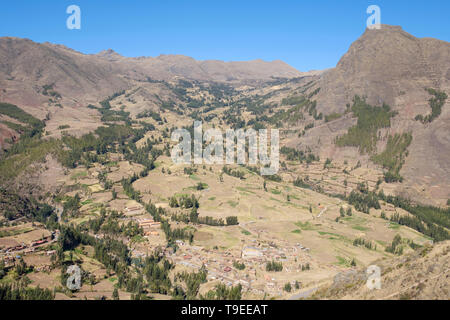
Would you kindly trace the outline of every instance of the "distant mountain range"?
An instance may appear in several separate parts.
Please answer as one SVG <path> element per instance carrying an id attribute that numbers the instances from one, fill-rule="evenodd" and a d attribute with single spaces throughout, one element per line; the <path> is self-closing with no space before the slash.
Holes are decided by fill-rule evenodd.
<path id="1" fill-rule="evenodd" d="M 180 55 L 162 55 L 155 58 L 150 57 L 132 58 L 123 57 L 111 50 L 103 51 L 96 55 L 89 55 L 80 53 L 61 45 L 56 45 L 48 43 L 38 43 L 25 39 L 5 37 L 0 39 L 0 88 L 10 88 L 7 96 L 20 104 L 40 105 L 38 97 L 34 97 L 35 87 L 50 84 L 55 84 L 59 92 L 65 97 L 72 97 L 77 100 L 83 101 L 92 97 L 98 99 L 113 93 L 120 89 L 127 89 L 135 79 L 139 81 L 148 79 L 165 80 L 180 78 L 203 81 L 241 81 L 250 80 L 254 81 L 269 80 L 275 78 L 289 78 L 303 76 L 303 73 L 281 61 L 266 62 L 261 60 L 257 60 L 245 62 L 226 62 L 213 60 L 197 61 L 192 58 Z"/>

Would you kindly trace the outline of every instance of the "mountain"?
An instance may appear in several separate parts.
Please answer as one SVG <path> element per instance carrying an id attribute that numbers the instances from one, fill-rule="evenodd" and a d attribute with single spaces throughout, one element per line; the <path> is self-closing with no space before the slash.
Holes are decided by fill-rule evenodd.
<path id="1" fill-rule="evenodd" d="M 268 62 L 262 60 L 227 62 L 216 60 L 210 60 L 198 61 L 190 57 L 179 55 L 161 55 L 157 57 L 126 58 L 110 51 L 97 54 L 109 61 L 113 61 L 121 63 L 131 68 L 136 68 L 145 75 L 155 79 L 169 80 L 175 77 L 194 80 L 205 81 L 218 81 L 269 80 L 273 78 L 289 78 L 298 77 L 304 74 L 294 68 L 279 60 Z"/>
<path id="2" fill-rule="evenodd" d="M 122 56 L 110 49 L 101 52 L 96 55 L 86 55 L 63 46 L 49 43 L 37 43 L 27 39 L 4 37 L 0 39 L 0 88 L 7 90 L 0 95 L 0 100 L 27 106 L 39 107 L 49 99 L 41 95 L 42 87 L 46 85 L 54 84 L 55 90 L 68 100 L 66 104 L 77 106 L 90 102 L 97 101 L 118 91 L 131 87 L 135 80 L 141 81 L 148 79 L 168 80 L 180 78 L 203 81 L 240 81 L 249 80 L 258 81 L 281 77 L 288 78 L 302 76 L 301 72 L 281 61 L 266 62 L 261 60 L 244 62 L 198 61 L 192 58 L 180 55 L 163 55 L 156 57 L 127 58 Z"/>
<path id="3" fill-rule="evenodd" d="M 423 123 L 414 119 L 418 116 L 424 116 L 431 114 L 430 99 L 434 97 L 426 90 L 431 88 L 450 95 L 450 43 L 430 38 L 417 38 L 407 33 L 398 26 L 383 25 L 380 30 L 366 30 L 362 36 L 352 44 L 347 53 L 341 58 L 336 67 L 325 72 L 314 88 L 321 88 L 317 96 L 317 110 L 325 115 L 334 113 L 343 114 L 355 95 L 364 96 L 369 104 L 381 106 L 384 102 L 399 114 L 391 119 L 391 127 L 379 130 L 381 137 L 377 144 L 377 152 L 382 152 L 390 135 L 412 133 L 413 138 L 404 164 L 399 173 L 405 178 L 404 184 L 392 184 L 386 187 L 397 193 L 424 202 L 434 198 L 440 205 L 445 204 L 450 195 L 450 99 L 442 106 L 440 115 L 429 122 Z M 322 156 L 345 159 L 345 157 L 367 159 L 360 154 L 357 148 L 337 148 L 334 142 L 337 136 L 341 136 L 356 122 L 347 115 L 336 120 L 320 125 L 309 131 L 305 138 L 297 141 L 297 145 L 310 145 L 320 149 Z"/>
<path id="4" fill-rule="evenodd" d="M 368 103 L 375 104 L 380 104 L 384 102 L 392 106 L 403 105 L 411 105 L 427 96 L 423 88 L 437 88 L 448 91 L 450 84 L 450 43 L 430 38 L 419 39 L 402 30 L 399 26 L 382 25 L 380 30 L 373 30 L 367 29 L 363 35 L 353 43 L 346 54 L 341 58 L 336 67 L 325 74 L 320 83 L 321 91 L 318 97 L 318 110 L 327 112 L 334 111 L 344 111 L 347 103 L 357 94 L 367 96 Z M 411 113 L 416 110 L 407 110 Z"/>
<path id="5" fill-rule="evenodd" d="M 39 44 L 30 40 L 14 38 L 0 38 L 0 86 L 6 90 L 0 99 L 20 105 L 39 107 L 49 98 L 41 94 L 43 86 L 54 84 L 56 91 L 76 105 L 86 100 L 99 99 L 121 88 L 126 87 L 127 83 L 119 73 L 120 69 L 116 68 L 109 63 L 98 57 L 85 55 L 62 46 L 47 43 Z"/>

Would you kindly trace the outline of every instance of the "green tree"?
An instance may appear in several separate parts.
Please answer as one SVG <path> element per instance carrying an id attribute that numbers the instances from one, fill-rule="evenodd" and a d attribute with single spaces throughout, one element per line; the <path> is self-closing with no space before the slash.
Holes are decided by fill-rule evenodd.
<path id="1" fill-rule="evenodd" d="M 119 297 L 119 293 L 117 288 L 114 288 L 113 295 L 112 293 L 113 300 L 120 300 Z"/>
<path id="2" fill-rule="evenodd" d="M 283 270 L 283 266 L 281 262 L 277 262 L 272 260 L 266 263 L 266 271 L 271 272 L 279 272 Z"/>
<path id="3" fill-rule="evenodd" d="M 226 221 L 227 225 L 237 225 L 239 224 L 237 216 L 228 216 L 227 218 L 226 216 Z"/>
<path id="4" fill-rule="evenodd" d="M 172 208 L 180 207 L 179 206 L 178 202 L 175 196 L 174 196 L 170 198 L 169 202 L 169 206 Z"/>
<path id="5" fill-rule="evenodd" d="M 347 216 L 352 216 L 352 208 L 350 207 L 348 207 L 347 212 L 346 211 Z"/>
<path id="6" fill-rule="evenodd" d="M 245 269 L 245 265 L 244 263 L 240 263 L 236 261 L 233 262 L 233 267 L 239 270 L 243 270 Z"/>
<path id="7" fill-rule="evenodd" d="M 292 288 L 291 284 L 289 283 L 290 282 L 286 283 L 284 287 L 284 291 L 289 292 L 291 292 Z"/>

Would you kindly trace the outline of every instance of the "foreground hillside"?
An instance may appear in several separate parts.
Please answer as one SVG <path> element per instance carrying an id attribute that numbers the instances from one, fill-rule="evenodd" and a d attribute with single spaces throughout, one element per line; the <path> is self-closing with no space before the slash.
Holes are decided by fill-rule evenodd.
<path id="1" fill-rule="evenodd" d="M 392 261 L 377 261 L 374 263 L 381 268 L 381 288 L 377 290 L 369 290 L 366 285 L 367 277 L 365 270 L 358 272 L 340 274 L 335 277 L 333 283 L 329 286 L 325 286 L 316 291 L 312 297 L 320 299 L 350 299 L 354 300 L 363 299 L 396 299 L 407 300 L 411 299 L 424 300 L 432 299 L 447 300 L 449 296 L 449 255 L 450 249 L 448 241 L 429 247 L 429 246 L 400 258 L 397 258 Z"/>

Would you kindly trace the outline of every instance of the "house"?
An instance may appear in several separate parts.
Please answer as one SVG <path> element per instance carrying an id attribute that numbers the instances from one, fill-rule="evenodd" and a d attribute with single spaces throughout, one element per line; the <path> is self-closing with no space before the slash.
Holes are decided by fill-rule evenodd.
<path id="1" fill-rule="evenodd" d="M 6 256 L 4 257 L 4 261 L 7 265 L 9 263 L 13 263 L 15 260 L 16 259 L 12 256 Z"/>
<path id="2" fill-rule="evenodd" d="M 56 250 L 50 250 L 46 252 L 47 257 L 48 256 L 51 256 L 56 254 Z"/>
<path id="3" fill-rule="evenodd" d="M 31 245 L 34 247 L 37 246 L 41 245 L 48 242 L 49 240 L 45 238 L 45 239 L 34 241 L 33 241 Z"/>
<path id="4" fill-rule="evenodd" d="M 258 258 L 263 256 L 262 251 L 257 248 L 248 246 L 243 248 L 242 253 L 241 255 L 243 259 L 247 259 Z"/>
<path id="5" fill-rule="evenodd" d="M 238 284 L 240 284 L 244 287 L 248 288 L 250 287 L 250 283 L 247 281 L 240 279 L 239 281 L 238 279 Z"/>
<path id="6" fill-rule="evenodd" d="M 153 231 L 148 231 L 143 234 L 146 236 L 155 236 L 159 235 L 159 232 L 155 230 L 151 230 Z"/>
<path id="7" fill-rule="evenodd" d="M 275 283 L 271 282 L 267 282 L 266 285 L 267 288 L 270 289 L 274 289 L 275 287 Z"/>
<path id="8" fill-rule="evenodd" d="M 139 225 L 144 231 L 145 232 L 150 231 L 150 229 L 155 229 L 160 227 L 160 222 L 156 222 L 152 219 L 137 219 L 137 221 Z"/>
<path id="9" fill-rule="evenodd" d="M 125 214 L 132 215 L 138 215 L 142 213 L 144 209 L 143 206 L 137 203 L 134 204 L 129 206 L 126 206 L 125 209 Z"/>

